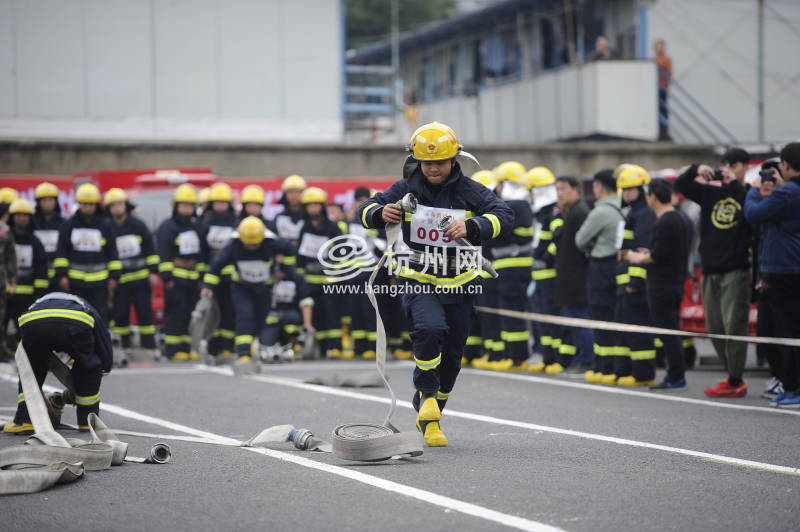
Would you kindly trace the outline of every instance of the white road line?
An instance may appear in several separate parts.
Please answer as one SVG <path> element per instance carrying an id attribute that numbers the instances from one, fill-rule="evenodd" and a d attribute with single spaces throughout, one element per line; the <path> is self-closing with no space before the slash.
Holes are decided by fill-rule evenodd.
<path id="1" fill-rule="evenodd" d="M 675 392 L 649 392 L 632 390 L 616 387 L 565 381 L 558 378 L 550 378 L 474 369 L 470 369 L 460 374 L 460 376 L 476 375 L 531 382 L 586 390 L 598 392 L 632 396 L 651 399 L 701 405 L 721 408 L 760 412 L 765 413 L 800 416 L 800 411 L 776 408 L 737 404 L 708 400 L 668 395 Z"/>
<path id="2" fill-rule="evenodd" d="M 194 367 L 177 368 L 163 367 L 152 367 L 150 368 L 119 368 L 111 372 L 106 378 L 111 377 L 135 375 L 170 375 L 193 374 L 201 373 L 202 371 Z"/>
<path id="3" fill-rule="evenodd" d="M 497 511 L 484 507 L 431 492 L 338 466 L 327 464 L 292 454 L 270 449 L 253 447 L 241 448 L 245 450 L 312 469 L 346 478 L 380 489 L 418 500 L 422 502 L 482 519 L 520 530 L 534 532 L 563 532 L 563 529 L 535 521 Z M 229 446 L 238 446 L 240 442 L 234 439 L 152 416 L 136 412 L 123 407 L 107 403 L 102 403 L 102 409 L 106 412 L 145 423 L 196 436 L 198 443 L 216 443 Z M 16 379 L 0 376 L 3 381 L 16 383 Z M 56 391 L 54 387 L 44 386 L 45 391 Z"/>
<path id="4" fill-rule="evenodd" d="M 758 469 L 771 472 L 800 476 L 800 468 L 778 465 L 692 450 L 598 434 L 536 424 L 447 409 L 447 417 L 455 417 L 493 424 L 564 435 L 622 445 L 661 451 L 693 457 L 732 465 Z M 390 399 L 357 392 L 303 383 L 293 379 L 260 375 L 253 375 L 246 378 L 272 384 L 276 384 L 319 393 L 385 404 L 391 404 Z M 207 368 L 207 371 L 223 375 L 232 375 L 232 370 L 225 368 Z M 406 408 L 413 409 L 412 403 L 406 401 L 398 401 L 397 405 Z"/>

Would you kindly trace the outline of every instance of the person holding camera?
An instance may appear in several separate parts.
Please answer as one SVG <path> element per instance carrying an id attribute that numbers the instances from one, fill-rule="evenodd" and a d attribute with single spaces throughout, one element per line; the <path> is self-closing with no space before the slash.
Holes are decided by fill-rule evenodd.
<path id="1" fill-rule="evenodd" d="M 715 334 L 743 336 L 748 335 L 750 294 L 750 250 L 752 237 L 751 228 L 744 217 L 743 206 L 749 186 L 744 183 L 750 157 L 744 149 L 732 147 L 723 154 L 720 168 L 716 171 L 708 165 L 691 165 L 675 182 L 675 190 L 701 206 L 700 236 L 700 252 L 702 268 L 702 294 L 707 332 Z M 747 387 L 742 378 L 747 354 L 747 343 L 727 340 L 711 340 L 729 378 L 703 391 L 709 397 L 744 397 L 747 393 Z"/>
<path id="2" fill-rule="evenodd" d="M 760 254 L 760 270 L 762 290 L 762 305 L 765 301 L 767 306 L 759 311 L 768 312 L 772 320 L 773 336 L 781 338 L 800 338 L 800 322 L 796 319 L 800 312 L 800 142 L 793 142 L 786 145 L 781 152 L 779 171 L 768 175 L 760 175 L 747 195 L 744 210 L 745 219 L 752 224 L 763 224 L 765 228 Z M 773 398 L 771 404 L 780 408 L 800 408 L 800 348 L 791 346 L 779 346 L 782 358 L 777 377 L 783 382 L 783 391 Z"/>

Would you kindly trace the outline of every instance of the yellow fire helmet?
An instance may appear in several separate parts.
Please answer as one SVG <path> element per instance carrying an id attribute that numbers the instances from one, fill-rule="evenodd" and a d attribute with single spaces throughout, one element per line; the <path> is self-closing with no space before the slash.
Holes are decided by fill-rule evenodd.
<path id="1" fill-rule="evenodd" d="M 522 184 L 529 189 L 547 186 L 554 184 L 556 180 L 555 176 L 550 169 L 542 166 L 538 166 L 531 169 L 525 174 L 522 180 Z"/>
<path id="2" fill-rule="evenodd" d="M 188 183 L 184 183 L 176 188 L 173 194 L 173 203 L 189 203 L 196 204 L 198 197 L 196 188 L 192 185 Z"/>
<path id="3" fill-rule="evenodd" d="M 327 193 L 323 189 L 316 187 L 309 187 L 303 191 L 301 198 L 302 204 L 319 203 L 325 204 L 327 201 Z"/>
<path id="4" fill-rule="evenodd" d="M 457 156 L 463 150 L 457 138 L 453 129 L 446 125 L 438 122 L 431 122 L 420 127 L 411 136 L 407 149 L 415 160 L 428 162 L 449 160 Z"/>
<path id="5" fill-rule="evenodd" d="M 651 179 L 648 172 L 640 166 L 629 164 L 620 170 L 617 176 L 617 188 L 620 190 L 631 188 L 644 186 L 650 183 Z"/>
<path id="6" fill-rule="evenodd" d="M 91 183 L 84 183 L 78 187 L 75 196 L 75 201 L 79 203 L 94 203 L 99 204 L 101 197 L 100 192 L 97 186 Z"/>
<path id="7" fill-rule="evenodd" d="M 247 185 L 242 191 L 241 197 L 240 199 L 242 204 L 249 203 L 256 203 L 264 206 L 265 200 L 265 195 L 263 190 L 260 186 L 256 185 Z"/>
<path id="8" fill-rule="evenodd" d="M 0 203 L 4 203 L 9 204 L 18 198 L 18 195 L 16 190 L 12 188 L 8 187 L 0 188 Z"/>
<path id="9" fill-rule="evenodd" d="M 207 188 L 200 189 L 198 192 L 198 199 L 197 203 L 201 205 L 205 205 L 209 202 L 210 188 L 211 187 L 205 187 Z"/>
<path id="10" fill-rule="evenodd" d="M 112 188 L 107 191 L 104 196 L 104 204 L 108 205 L 115 202 L 128 202 L 128 197 L 124 190 L 120 188 Z"/>
<path id="11" fill-rule="evenodd" d="M 485 186 L 490 189 L 494 189 L 498 183 L 496 175 L 492 171 L 488 170 L 480 170 L 472 175 L 470 178 Z"/>
<path id="12" fill-rule="evenodd" d="M 520 163 L 516 161 L 506 161 L 499 165 L 493 170 L 500 182 L 501 181 L 511 181 L 517 183 L 521 181 L 526 172 L 525 167 Z"/>
<path id="13" fill-rule="evenodd" d="M 259 244 L 264 240 L 265 234 L 265 225 L 260 219 L 254 216 L 248 216 L 241 221 L 238 227 L 238 234 L 241 242 L 247 244 Z"/>
<path id="14" fill-rule="evenodd" d="M 211 186 L 208 199 L 212 202 L 217 201 L 229 202 L 233 202 L 233 193 L 231 187 L 226 183 L 216 183 Z"/>
<path id="15" fill-rule="evenodd" d="M 295 174 L 285 177 L 280 190 L 285 191 L 291 189 L 305 190 L 307 188 L 307 184 L 305 180 L 302 176 Z"/>
<path id="16" fill-rule="evenodd" d="M 51 183 L 47 182 L 43 182 L 36 186 L 35 191 L 35 199 L 39 199 L 49 197 L 57 198 L 59 194 L 59 190 L 57 186 Z"/>
<path id="17" fill-rule="evenodd" d="M 26 199 L 22 198 L 18 198 L 12 202 L 9 208 L 9 213 L 13 215 L 14 214 L 27 214 L 31 215 L 34 214 L 34 209 L 32 204 Z"/>

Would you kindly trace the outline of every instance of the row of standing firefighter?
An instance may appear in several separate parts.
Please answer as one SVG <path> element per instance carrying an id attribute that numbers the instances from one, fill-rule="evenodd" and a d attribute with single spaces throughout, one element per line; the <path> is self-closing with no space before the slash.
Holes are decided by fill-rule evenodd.
<path id="1" fill-rule="evenodd" d="M 330 239 L 350 234 L 369 246 L 371 253 L 379 255 L 384 242 L 378 230 L 366 229 L 353 216 L 358 205 L 375 193 L 361 186 L 355 193 L 356 205 L 345 219 L 333 219 L 328 216 L 327 195 L 321 188 L 309 187 L 301 176 L 291 175 L 282 182 L 284 211 L 268 221 L 263 216 L 265 192 L 255 184 L 242 190 L 240 213 L 235 208 L 233 192 L 225 182 L 197 191 L 192 185 L 180 185 L 173 193 L 171 214 L 153 234 L 135 214 L 135 206 L 122 189 L 110 189 L 103 198 L 94 184 L 80 185 L 76 192 L 77 209 L 71 217 L 62 218 L 57 203 L 58 187 L 45 181 L 35 188 L 35 206 L 9 189 L 3 189 L 0 206 L 10 225 L 5 262 L 17 267 L 10 271 L 2 295 L 8 297 L 7 314 L 1 322 L 13 321 L 18 331 L 18 318 L 40 296 L 55 290 L 77 294 L 95 307 L 125 348 L 131 348 L 138 329 L 139 346 L 149 358 L 160 356 L 151 299 L 159 277 L 163 283 L 165 306 L 162 330 L 164 353 L 171 360 L 199 360 L 201 356 L 190 349 L 189 321 L 200 294 L 213 295 L 220 309 L 220 322 L 208 344 L 209 352 L 219 362 L 251 356 L 255 337 L 261 345 L 274 346 L 274 360 L 292 358 L 292 344 L 303 329 L 315 337 L 323 355 L 332 358 L 375 358 L 376 318 L 365 293 L 331 294 L 323 290 L 331 282 L 318 258 L 318 252 Z M 384 297 L 380 297 L 394 354 L 401 358 L 411 359 L 410 341 L 403 314 Z M 369 273 L 351 279 L 351 285 L 365 282 Z M 4 346 L 0 357 L 8 357 L 14 351 Z M 137 326 L 131 326 L 131 307 L 135 312 Z M 245 232 L 256 235 L 246 242 Z"/>

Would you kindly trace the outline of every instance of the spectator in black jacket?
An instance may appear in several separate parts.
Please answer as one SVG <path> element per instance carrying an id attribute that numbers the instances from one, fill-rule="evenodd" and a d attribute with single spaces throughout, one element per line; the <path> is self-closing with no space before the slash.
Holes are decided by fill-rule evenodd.
<path id="1" fill-rule="evenodd" d="M 555 258 L 556 277 L 555 284 L 555 301 L 563 317 L 588 318 L 587 280 L 588 268 L 588 257 L 575 245 L 575 236 L 587 217 L 590 210 L 586 202 L 581 199 L 580 184 L 574 177 L 557 177 L 556 185 L 560 214 L 564 220 L 563 226 L 559 228 L 553 236 L 553 243 L 556 249 Z M 559 347 L 558 362 L 547 367 L 545 371 L 549 374 L 558 374 L 571 364 L 591 365 L 593 352 L 593 336 L 591 330 L 579 328 L 571 328 L 565 335 Z"/>
<path id="2" fill-rule="evenodd" d="M 647 202 L 658 218 L 652 230 L 649 249 L 628 252 L 627 256 L 629 263 L 636 265 L 647 265 L 646 285 L 648 304 L 650 310 L 652 325 L 659 328 L 678 329 L 679 323 L 679 311 L 691 242 L 691 229 L 686 218 L 676 211 L 672 204 L 672 186 L 667 180 L 657 179 L 650 184 L 647 196 Z M 662 337 L 667 365 L 667 375 L 663 382 L 650 387 L 659 390 L 686 389 L 685 364 L 681 342 L 677 336 L 665 335 Z M 655 369 L 655 359 L 651 359 L 652 373 Z"/>
<path id="3" fill-rule="evenodd" d="M 700 251 L 702 267 L 702 291 L 707 331 L 711 333 L 720 334 L 746 336 L 748 332 L 750 293 L 750 264 L 751 226 L 744 220 L 743 207 L 749 185 L 745 185 L 744 178 L 749 161 L 749 154 L 741 148 L 730 148 L 724 153 L 719 171 L 715 172 L 709 165 L 692 165 L 675 182 L 676 190 L 701 206 Z M 706 395 L 714 397 L 745 397 L 748 388 L 742 379 L 748 346 L 743 342 L 712 340 L 715 349 L 728 375 L 728 380 L 705 390 Z"/>

